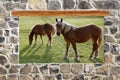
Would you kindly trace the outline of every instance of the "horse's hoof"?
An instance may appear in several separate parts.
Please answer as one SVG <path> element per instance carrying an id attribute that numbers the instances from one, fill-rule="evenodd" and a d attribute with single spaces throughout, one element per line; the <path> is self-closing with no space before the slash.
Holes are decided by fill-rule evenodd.
<path id="1" fill-rule="evenodd" d="M 77 57 L 74 58 L 75 61 L 79 61 L 81 59 L 79 57 L 75 58 Z"/>
<path id="2" fill-rule="evenodd" d="M 96 56 L 95 59 L 98 59 L 99 57 L 100 56 Z"/>
<path id="3" fill-rule="evenodd" d="M 67 60 L 67 57 L 64 57 L 64 60 Z"/>
<path id="4" fill-rule="evenodd" d="M 93 60 L 95 58 L 91 57 L 90 56 L 89 60 Z"/>

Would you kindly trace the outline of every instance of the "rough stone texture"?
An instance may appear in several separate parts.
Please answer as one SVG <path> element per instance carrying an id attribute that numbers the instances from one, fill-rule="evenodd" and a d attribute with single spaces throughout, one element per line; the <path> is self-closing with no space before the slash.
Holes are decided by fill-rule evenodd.
<path id="1" fill-rule="evenodd" d="M 15 65 L 11 66 L 10 71 L 9 69 L 9 73 L 18 73 L 18 69 L 17 66 L 13 66 Z"/>
<path id="2" fill-rule="evenodd" d="M 78 7 L 78 9 L 91 9 L 92 7 L 88 2 L 83 0 L 84 1 L 79 0 L 78 4 L 79 2 Z"/>
<path id="3" fill-rule="evenodd" d="M 101 9 L 119 9 L 120 8 L 119 5 L 118 7 L 119 3 L 117 0 L 113 1 L 109 1 L 111 2 L 103 0 L 101 1 L 94 1 L 94 4 L 92 4 L 96 7 L 94 8 Z"/>
<path id="4" fill-rule="evenodd" d="M 7 79 L 10 80 L 17 80 L 19 78 L 15 75 L 9 75 Z"/>
<path id="5" fill-rule="evenodd" d="M 4 76 L 0 76 L 0 80 L 6 80 L 6 77 Z"/>
<path id="6" fill-rule="evenodd" d="M 114 80 L 113 77 L 114 76 L 107 76 L 109 77 L 104 77 L 103 80 Z M 116 78 L 116 80 L 117 80 L 117 79 Z"/>
<path id="7" fill-rule="evenodd" d="M 109 44 L 105 43 L 104 46 L 104 52 L 106 52 L 110 51 L 110 48 Z"/>
<path id="8" fill-rule="evenodd" d="M 73 0 L 63 0 L 63 8 L 66 9 L 75 9 L 75 1 Z"/>
<path id="9" fill-rule="evenodd" d="M 0 37 L 0 43 L 3 43 L 5 41 L 5 37 Z"/>
<path id="10" fill-rule="evenodd" d="M 104 37 L 105 41 L 111 43 L 115 43 L 116 41 L 114 37 L 110 35 L 105 35 Z"/>
<path id="11" fill-rule="evenodd" d="M 10 43 L 17 44 L 18 42 L 18 37 L 12 36 L 11 36 L 9 40 L 10 40 Z"/>
<path id="12" fill-rule="evenodd" d="M 28 7 L 28 9 L 35 10 L 39 10 L 37 9 L 42 10 L 46 10 L 47 8 L 47 2 L 46 4 L 45 0 L 40 0 L 42 1 L 37 0 L 33 1 L 34 0 L 29 0 Z"/>
<path id="13" fill-rule="evenodd" d="M 0 67 L 0 75 L 4 75 L 7 74 L 7 70 L 4 68 Z"/>
<path id="14" fill-rule="evenodd" d="M 0 0 L 0 80 L 120 80 L 120 31 L 120 6 L 120 1 L 118 0 L 111 0 L 113 1 L 105 0 Z M 69 64 L 61 64 L 57 65 L 41 64 L 19 64 L 19 59 L 18 55 L 19 49 L 19 45 L 18 41 L 19 41 L 18 37 L 19 27 L 18 25 L 19 21 L 19 17 L 15 17 L 11 15 L 12 10 L 69 10 L 67 9 L 72 10 L 78 10 L 76 9 L 89 10 L 94 9 L 101 10 L 105 9 L 110 11 L 110 16 L 108 16 L 104 17 L 104 26 L 105 24 L 104 33 L 104 38 L 105 36 L 104 43 L 105 43 L 104 47 L 104 63 L 102 64 L 83 64 L 85 63 L 77 64 L 73 64 L 75 63 Z"/>
<path id="15" fill-rule="evenodd" d="M 82 74 L 78 75 L 75 75 L 72 80 L 84 80 L 84 75 L 80 75 Z"/>
<path id="16" fill-rule="evenodd" d="M 61 64 L 60 67 L 61 71 L 60 69 L 61 73 L 70 73 L 70 64 Z"/>
<path id="17" fill-rule="evenodd" d="M 71 70 L 73 74 L 76 74 L 84 72 L 83 71 L 83 64 L 72 64 L 72 69 Z"/>
<path id="18" fill-rule="evenodd" d="M 59 1 L 55 0 L 57 1 L 49 1 L 47 7 L 48 5 L 48 10 L 57 10 L 61 9 L 61 5 Z M 65 0 L 65 1 L 66 1 L 67 0 Z"/>
<path id="19" fill-rule="evenodd" d="M 120 54 L 120 49 L 119 45 L 113 44 L 115 45 L 111 45 L 111 53 L 116 55 L 119 54 Z"/>
<path id="20" fill-rule="evenodd" d="M 20 75 L 19 80 L 32 80 L 30 76 L 28 75 Z"/>
<path id="21" fill-rule="evenodd" d="M 0 64 L 3 65 L 8 62 L 7 61 L 7 60 L 5 56 L 0 56 Z"/>
<path id="22" fill-rule="evenodd" d="M 120 64 L 120 55 L 115 57 L 115 62 L 118 64 Z"/>
<path id="23" fill-rule="evenodd" d="M 0 36 L 4 35 L 3 34 L 3 30 L 0 30 Z"/>
<path id="24" fill-rule="evenodd" d="M 18 22 L 10 21 L 9 20 L 9 24 L 11 28 L 16 27 L 18 27 Z"/>
<path id="25" fill-rule="evenodd" d="M 43 76 L 43 80 L 55 80 L 55 77 L 51 75 L 52 76 Z"/>
<path id="26" fill-rule="evenodd" d="M 44 65 L 40 67 L 40 69 L 41 73 L 46 74 L 48 74 L 48 65 Z"/>
<path id="27" fill-rule="evenodd" d="M 113 26 L 110 28 L 110 30 L 111 34 L 115 34 L 117 31 L 117 27 Z"/>
<path id="28" fill-rule="evenodd" d="M 9 58 L 10 63 L 14 64 L 18 64 L 18 55 L 16 54 L 11 54 Z"/>
<path id="29" fill-rule="evenodd" d="M 34 66 L 32 72 L 33 73 L 39 73 L 39 70 L 37 66 Z"/>
<path id="30" fill-rule="evenodd" d="M 59 73 L 59 68 L 57 66 L 54 66 L 49 68 L 50 70 L 50 74 L 55 74 Z"/>
<path id="31" fill-rule="evenodd" d="M 106 75 L 107 77 L 108 73 L 108 70 L 109 72 L 108 67 L 107 65 L 104 66 L 96 67 L 96 74 L 101 75 Z"/>
<path id="32" fill-rule="evenodd" d="M 119 32 L 115 34 L 115 38 L 120 38 L 120 32 Z"/>
<path id="33" fill-rule="evenodd" d="M 110 75 L 116 75 L 120 74 L 120 67 L 118 66 L 113 66 L 115 67 L 111 67 L 110 70 Z"/>
<path id="34" fill-rule="evenodd" d="M 23 74 L 27 74 L 31 72 L 32 66 L 28 64 L 26 65 L 21 69 L 20 73 Z"/>
<path id="35" fill-rule="evenodd" d="M 103 80 L 101 76 L 93 76 L 91 80 Z"/>
<path id="36" fill-rule="evenodd" d="M 104 63 L 109 64 L 113 64 L 114 63 L 113 60 L 113 55 L 105 54 L 104 59 Z"/>
<path id="37" fill-rule="evenodd" d="M 62 75 L 61 74 L 57 74 L 56 77 L 57 80 L 61 80 L 62 79 Z"/>
<path id="38" fill-rule="evenodd" d="M 72 79 L 73 75 L 74 74 L 63 74 L 63 79 Z"/>

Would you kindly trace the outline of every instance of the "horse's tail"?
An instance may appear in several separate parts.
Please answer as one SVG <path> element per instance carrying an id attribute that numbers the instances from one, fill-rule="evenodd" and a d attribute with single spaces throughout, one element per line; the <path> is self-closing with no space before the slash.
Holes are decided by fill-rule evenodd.
<path id="1" fill-rule="evenodd" d="M 101 48 L 102 41 L 103 35 L 103 30 L 101 29 L 100 37 L 98 39 L 98 44 L 99 46 L 97 47 Z"/>

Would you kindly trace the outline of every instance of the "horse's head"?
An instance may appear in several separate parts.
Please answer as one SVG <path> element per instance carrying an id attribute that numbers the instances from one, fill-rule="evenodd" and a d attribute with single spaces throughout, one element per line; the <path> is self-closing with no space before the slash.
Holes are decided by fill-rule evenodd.
<path id="1" fill-rule="evenodd" d="M 33 40 L 33 36 L 32 38 L 29 34 L 29 45 L 31 45 Z"/>
<path id="2" fill-rule="evenodd" d="M 61 32 L 61 31 L 63 28 L 63 22 L 62 24 L 63 20 L 63 19 L 58 20 L 56 17 L 56 28 L 57 32 L 56 33 L 59 37 Z"/>

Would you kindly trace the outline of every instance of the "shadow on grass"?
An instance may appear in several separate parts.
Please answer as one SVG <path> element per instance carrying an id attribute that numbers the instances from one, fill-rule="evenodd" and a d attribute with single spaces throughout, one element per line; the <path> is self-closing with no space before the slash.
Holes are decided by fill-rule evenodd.
<path id="1" fill-rule="evenodd" d="M 52 62 L 52 55 L 50 53 L 51 46 L 49 46 L 47 45 L 44 53 L 41 57 L 41 62 L 44 63 L 48 63 Z"/>

